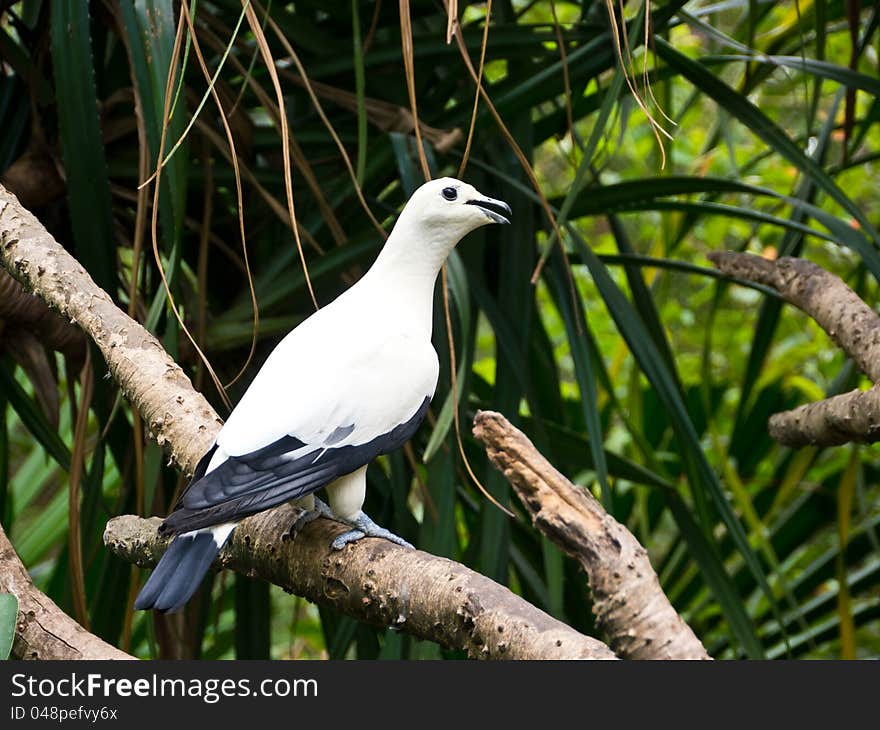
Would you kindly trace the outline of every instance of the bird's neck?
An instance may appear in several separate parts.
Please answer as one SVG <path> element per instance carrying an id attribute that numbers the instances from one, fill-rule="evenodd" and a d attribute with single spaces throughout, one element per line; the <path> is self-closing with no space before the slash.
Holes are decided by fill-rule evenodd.
<path id="1" fill-rule="evenodd" d="M 382 276 L 392 277 L 399 275 L 413 281 L 417 280 L 431 288 L 446 258 L 465 232 L 452 230 L 447 226 L 433 225 L 420 219 L 417 213 L 407 207 L 401 214 L 372 268 L 381 271 Z"/>
<path id="2" fill-rule="evenodd" d="M 375 300 L 381 302 L 387 316 L 391 317 L 412 335 L 429 340 L 431 336 L 434 286 L 442 264 L 457 241 L 450 243 L 441 237 L 442 232 L 425 230 L 423 225 L 419 230 L 402 217 L 398 222 L 373 265 L 359 284 L 370 289 Z"/>

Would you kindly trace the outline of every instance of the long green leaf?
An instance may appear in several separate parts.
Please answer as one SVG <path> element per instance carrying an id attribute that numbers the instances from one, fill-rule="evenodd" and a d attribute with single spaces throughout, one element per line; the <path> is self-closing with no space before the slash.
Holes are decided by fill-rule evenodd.
<path id="1" fill-rule="evenodd" d="M 749 128 L 752 132 L 813 180 L 817 186 L 823 190 L 852 216 L 876 245 L 880 243 L 880 237 L 865 214 L 818 164 L 808 156 L 763 112 L 747 98 L 730 87 L 709 71 L 702 64 L 687 57 L 661 38 L 656 38 L 657 49 L 660 56 L 702 91 Z"/>
<path id="2" fill-rule="evenodd" d="M 78 258 L 99 285 L 112 296 L 116 289 L 116 252 L 109 182 L 103 144 L 90 36 L 91 19 L 88 0 L 52 0 L 52 55 L 62 149 L 65 166 L 69 211 Z"/>
<path id="3" fill-rule="evenodd" d="M 602 493 L 604 506 L 608 510 L 612 510 L 612 493 L 608 478 L 608 468 L 603 447 L 603 435 L 591 355 L 586 345 L 585 337 L 579 328 L 590 328 L 579 297 L 573 299 L 568 286 L 569 280 L 561 255 L 556 251 L 552 257 L 552 281 L 555 294 L 555 302 L 563 318 L 574 363 L 576 376 L 581 397 L 582 409 L 589 437 L 589 445 L 596 474 Z"/>
<path id="4" fill-rule="evenodd" d="M 754 55 L 728 55 L 706 56 L 701 59 L 701 63 L 707 66 L 729 63 L 733 61 L 744 61 L 804 71 L 819 77 L 837 82 L 845 86 L 863 90 L 875 96 L 880 96 L 880 81 L 876 78 L 830 62 L 811 59 L 803 57 L 756 54 Z"/>
<path id="5" fill-rule="evenodd" d="M 23 423 L 46 451 L 65 471 L 69 471 L 71 460 L 70 452 L 58 434 L 49 424 L 39 407 L 16 380 L 9 365 L 4 361 L 0 361 L 0 388 L 4 393 L 9 403 L 16 412 Z"/>
<path id="6" fill-rule="evenodd" d="M 18 601 L 15 595 L 6 593 L 0 594 L 0 660 L 6 660 L 10 655 L 15 635 L 15 630 L 17 622 L 18 608 Z"/>

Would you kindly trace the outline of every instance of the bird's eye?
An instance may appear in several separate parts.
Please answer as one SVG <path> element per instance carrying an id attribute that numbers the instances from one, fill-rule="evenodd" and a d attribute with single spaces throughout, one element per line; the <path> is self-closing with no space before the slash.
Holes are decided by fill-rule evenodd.
<path id="1" fill-rule="evenodd" d="M 449 201 L 453 201 L 456 200 L 458 193 L 456 188 L 452 187 L 447 187 L 442 190 L 442 194 L 445 199 Z"/>

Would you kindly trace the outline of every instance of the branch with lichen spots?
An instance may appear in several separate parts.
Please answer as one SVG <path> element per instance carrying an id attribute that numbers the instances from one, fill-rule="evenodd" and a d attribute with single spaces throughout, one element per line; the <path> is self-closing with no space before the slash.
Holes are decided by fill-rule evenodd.
<path id="1" fill-rule="evenodd" d="M 837 276 L 804 259 L 785 257 L 773 261 L 749 254 L 730 252 L 712 252 L 707 255 L 715 266 L 725 274 L 771 286 L 788 302 L 798 307 L 813 319 L 874 383 L 880 382 L 880 316 Z M 768 432 L 777 442 L 790 447 L 838 445 L 849 442 L 875 442 L 880 440 L 880 393 L 877 385 L 868 391 L 856 390 L 774 415 L 769 419 Z"/>
<path id="2" fill-rule="evenodd" d="M 575 485 L 555 469 L 538 451 L 527 437 L 498 413 L 480 410 L 475 417 L 474 436 L 483 443 L 492 462 L 507 478 L 531 516 L 533 523 L 564 552 L 578 560 L 587 574 L 593 599 L 593 611 L 613 650 L 621 657 L 635 659 L 710 659 L 705 648 L 669 602 L 650 563 L 646 550 L 628 530 L 607 513 L 586 489 Z"/>
<path id="3" fill-rule="evenodd" d="M 241 521 L 214 565 L 274 583 L 291 592 L 368 624 L 394 628 L 481 659 L 612 659 L 616 657 L 604 643 L 582 634 L 550 616 L 501 585 L 457 562 L 369 537 L 336 552 L 329 547 L 334 538 L 349 528 L 326 518 L 313 521 L 291 540 L 287 530 L 301 512 L 288 504 Z M 105 530 L 104 543 L 122 559 L 150 568 L 160 560 L 168 541 L 156 535 L 160 518 L 145 519 L 128 515 L 111 519 Z"/>

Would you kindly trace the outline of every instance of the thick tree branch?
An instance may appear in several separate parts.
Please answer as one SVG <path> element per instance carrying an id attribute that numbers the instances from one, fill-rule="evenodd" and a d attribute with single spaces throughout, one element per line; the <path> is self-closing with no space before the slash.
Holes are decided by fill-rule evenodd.
<path id="1" fill-rule="evenodd" d="M 855 390 L 817 402 L 804 405 L 792 410 L 772 415 L 767 423 L 770 436 L 781 444 L 795 448 L 811 445 L 818 446 L 831 446 L 854 442 L 874 443 L 880 440 L 880 386 L 875 385 L 869 390 Z"/>
<path id="2" fill-rule="evenodd" d="M 286 533 L 300 511 L 288 504 L 242 521 L 218 559 L 219 566 L 269 581 L 291 592 L 372 625 L 392 627 L 452 649 L 465 650 L 470 657 L 488 659 L 612 659 L 616 657 L 603 643 L 580 633 L 544 613 L 504 587 L 458 563 L 378 539 L 365 539 L 338 552 L 329 547 L 333 539 L 348 527 L 322 518 L 311 523 L 293 540 Z M 155 565 L 168 543 L 156 533 L 160 518 L 145 519 L 130 515 L 111 519 L 103 536 L 109 548 L 126 560 L 145 567 Z"/>
<path id="3" fill-rule="evenodd" d="M 708 256 L 718 269 L 726 274 L 772 286 L 789 302 L 795 305 L 815 320 L 873 382 L 880 382 L 880 316 L 838 277 L 803 259 L 784 257 L 774 261 L 750 254 L 731 252 L 711 252 Z M 830 446 L 854 441 L 873 442 L 880 440 L 880 386 L 875 385 L 870 391 L 857 390 L 771 416 L 768 427 L 771 437 L 784 445 L 798 447 L 807 445 Z"/>
<path id="4" fill-rule="evenodd" d="M 251 518 L 240 525 L 222 556 L 222 563 L 249 575 L 256 575 L 368 623 L 391 626 L 483 658 L 615 658 L 607 646 L 562 624 L 498 584 L 454 562 L 369 538 L 338 553 L 330 551 L 329 544 L 342 527 L 325 519 L 316 521 L 292 542 L 283 538 L 294 516 L 294 508 L 286 506 Z M 120 311 L 84 270 L 6 190 L 0 186 L 0 262 L 21 282 L 66 317 L 75 321 L 99 345 L 110 370 L 131 402 L 138 408 L 159 443 L 168 447 L 176 464 L 191 472 L 219 429 L 220 419 L 154 337 Z M 128 516 L 111 521 L 104 538 L 114 551 L 142 565 L 153 564 L 165 544 L 156 537 L 157 521 Z"/>
<path id="5" fill-rule="evenodd" d="M 646 551 L 631 533 L 606 512 L 587 490 L 576 486 L 556 470 L 537 450 L 529 439 L 497 412 L 480 411 L 475 418 L 474 434 L 485 446 L 491 460 L 510 482 L 540 530 L 565 552 L 579 561 L 587 574 L 593 597 L 593 609 L 598 624 L 609 638 L 609 644 L 621 657 L 637 659 L 710 659 L 705 648 L 669 602 L 651 565 Z"/>
<path id="6" fill-rule="evenodd" d="M 35 587 L 4 531 L 0 525 L 0 593 L 11 593 L 17 597 L 19 604 L 19 612 L 12 652 L 12 656 L 19 659 L 133 659 L 135 658 L 115 648 L 84 629 L 66 614 L 49 598 Z"/>

